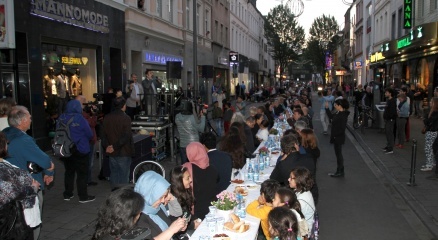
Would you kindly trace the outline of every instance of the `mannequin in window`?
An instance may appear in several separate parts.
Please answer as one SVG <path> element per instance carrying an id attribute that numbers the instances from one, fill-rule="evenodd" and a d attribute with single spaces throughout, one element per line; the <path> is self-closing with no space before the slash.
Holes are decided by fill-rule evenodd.
<path id="1" fill-rule="evenodd" d="M 73 96 L 83 95 L 82 94 L 82 81 L 80 75 L 80 70 L 78 67 L 75 71 L 74 75 L 71 77 L 70 86 L 71 92 Z"/>
<path id="2" fill-rule="evenodd" d="M 43 86 L 44 98 L 46 102 L 46 106 L 48 114 L 49 113 L 57 113 L 57 104 L 58 100 L 57 93 L 58 93 L 56 85 L 57 81 L 57 77 L 55 76 L 53 67 L 49 67 L 47 70 L 47 74 L 43 76 Z"/>
<path id="3" fill-rule="evenodd" d="M 61 115 L 64 111 L 66 108 L 67 103 L 69 99 L 70 93 L 69 79 L 67 75 L 67 71 L 64 66 L 63 67 L 60 73 L 57 77 L 57 84 L 56 82 L 58 101 L 58 114 Z"/>

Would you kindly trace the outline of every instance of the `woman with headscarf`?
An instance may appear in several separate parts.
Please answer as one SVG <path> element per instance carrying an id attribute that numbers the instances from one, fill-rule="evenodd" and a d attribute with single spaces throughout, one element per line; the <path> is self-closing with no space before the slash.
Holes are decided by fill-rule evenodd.
<path id="1" fill-rule="evenodd" d="M 209 207 L 212 201 L 216 200 L 216 185 L 219 180 L 219 176 L 217 170 L 213 166 L 209 166 L 209 159 L 205 147 L 201 143 L 197 142 L 192 142 L 186 148 L 188 163 L 183 164 L 184 167 L 187 167 L 192 177 L 192 183 L 193 195 L 196 200 L 193 211 L 195 218 L 199 218 L 203 219 L 207 215 L 209 211 Z"/>
<path id="2" fill-rule="evenodd" d="M 144 207 L 141 213 L 143 213 L 137 223 L 138 226 L 143 227 L 148 227 L 151 231 L 151 235 L 154 240 L 170 240 L 174 234 L 185 230 L 187 226 L 185 218 L 179 218 L 172 223 L 168 216 L 168 212 L 166 206 L 169 201 L 173 199 L 173 196 L 170 192 L 170 183 L 165 180 L 161 175 L 153 171 L 147 171 L 140 176 L 134 188 L 134 191 L 142 195 L 145 201 Z"/>

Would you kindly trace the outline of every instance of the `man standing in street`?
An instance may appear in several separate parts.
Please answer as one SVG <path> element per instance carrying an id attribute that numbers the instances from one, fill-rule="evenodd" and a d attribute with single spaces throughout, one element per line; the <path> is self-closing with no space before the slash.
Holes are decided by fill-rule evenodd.
<path id="1" fill-rule="evenodd" d="M 128 183 L 131 163 L 134 152 L 134 146 L 133 137 L 131 129 L 131 119 L 125 114 L 126 104 L 124 97 L 119 97 L 114 100 L 114 111 L 104 117 L 103 130 L 102 145 L 109 156 L 110 169 L 111 173 L 110 180 L 112 188 L 116 188 L 119 185 Z"/>
<path id="2" fill-rule="evenodd" d="M 157 87 L 156 82 L 153 78 L 153 71 L 149 70 L 145 70 L 145 78 L 142 82 L 142 84 L 144 91 L 145 95 L 144 99 L 144 109 L 146 113 L 146 115 L 156 115 L 157 113 L 157 101 L 156 97 L 157 93 Z"/>
<path id="3" fill-rule="evenodd" d="M 135 74 L 131 74 L 131 82 L 126 87 L 126 92 L 129 94 L 126 102 L 127 106 L 126 112 L 131 119 L 133 119 L 136 114 L 138 114 L 140 107 L 142 97 L 144 93 L 144 91 L 142 85 L 137 82 L 137 75 Z"/>
<path id="4" fill-rule="evenodd" d="M 8 127 L 3 130 L 9 142 L 8 145 L 8 153 L 9 157 L 6 158 L 7 161 L 23 170 L 27 172 L 29 171 L 27 167 L 28 162 L 34 162 L 44 169 L 43 172 L 32 174 L 33 179 L 39 182 L 40 186 L 37 196 L 38 196 L 40 212 L 42 217 L 43 196 L 44 184 L 48 185 L 53 181 L 54 169 L 54 165 L 51 160 L 51 158 L 38 147 L 32 137 L 26 134 L 26 131 L 30 129 L 31 123 L 31 116 L 26 107 L 17 105 L 13 107 L 8 116 L 8 123 L 10 127 Z M 34 239 L 38 239 L 40 233 L 41 225 L 34 229 Z"/>
<path id="5" fill-rule="evenodd" d="M 385 153 L 386 154 L 391 154 L 393 153 L 394 141 L 394 131 L 395 123 L 397 116 L 397 110 L 396 99 L 394 98 L 395 92 L 393 89 L 389 88 L 388 87 L 385 91 L 385 97 L 387 98 L 385 110 L 384 109 L 383 117 L 385 121 L 385 133 L 387 141 L 387 146 L 382 149 Z"/>

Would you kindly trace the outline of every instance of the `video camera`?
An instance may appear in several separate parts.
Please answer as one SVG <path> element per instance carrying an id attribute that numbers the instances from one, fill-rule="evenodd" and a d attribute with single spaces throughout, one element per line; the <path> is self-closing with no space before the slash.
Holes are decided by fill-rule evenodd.
<path id="1" fill-rule="evenodd" d="M 101 112 L 102 110 L 102 106 L 104 103 L 102 94 L 96 93 L 95 94 L 94 92 L 93 97 L 96 100 L 94 101 L 90 101 L 87 103 L 83 103 L 84 107 L 84 111 L 89 114 L 96 114 Z"/>
<path id="2" fill-rule="evenodd" d="M 199 104 L 199 99 L 196 101 L 192 99 L 183 99 L 181 102 L 181 104 L 175 110 L 179 111 L 186 114 L 190 114 L 193 113 L 193 106 L 197 107 L 196 108 L 196 112 L 199 113 L 198 110 L 200 111 L 206 109 L 208 109 L 208 104 L 200 103 Z"/>

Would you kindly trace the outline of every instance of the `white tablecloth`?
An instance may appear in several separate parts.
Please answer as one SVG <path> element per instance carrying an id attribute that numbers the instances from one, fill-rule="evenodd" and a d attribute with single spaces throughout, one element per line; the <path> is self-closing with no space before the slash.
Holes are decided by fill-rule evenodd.
<path id="1" fill-rule="evenodd" d="M 260 219 L 247 214 L 245 219 L 241 219 L 250 224 L 249 230 L 243 233 L 236 233 L 226 230 L 216 233 L 224 233 L 230 236 L 231 240 L 248 240 L 257 238 L 258 229 L 260 224 Z M 208 227 L 205 220 L 201 224 L 193 234 L 190 239 L 197 240 L 199 239 L 199 237 L 204 235 L 212 237 L 209 232 Z M 246 202 L 246 206 L 258 198 L 260 194 L 260 185 L 257 184 L 255 188 L 248 188 L 248 194 L 245 198 Z M 263 170 L 259 177 L 260 181 L 267 180 L 275 167 L 270 167 Z M 250 181 L 245 181 L 244 183 L 240 184 L 231 183 L 227 189 L 227 191 L 233 192 L 236 186 L 242 185 L 243 186 L 251 186 L 255 184 L 254 182 Z M 275 163 L 279 155 L 280 154 L 271 154 L 271 165 L 275 165 Z M 264 146 L 264 143 L 261 143 L 259 147 Z M 254 152 L 258 152 L 258 149 Z M 246 166 L 243 168 L 246 169 Z M 227 219 L 224 220 L 227 221 Z"/>

